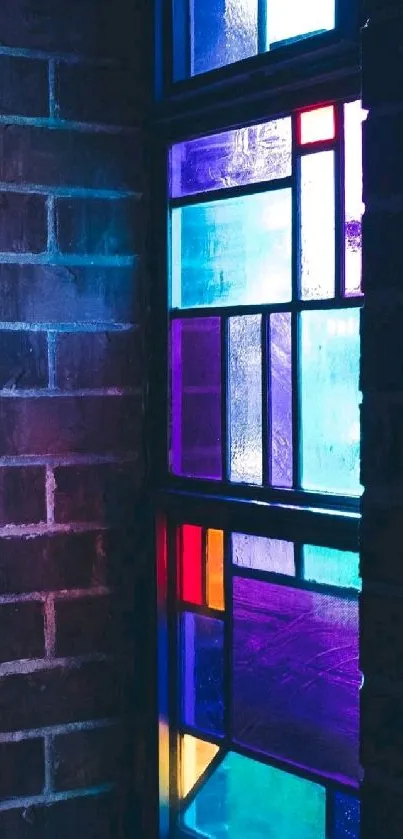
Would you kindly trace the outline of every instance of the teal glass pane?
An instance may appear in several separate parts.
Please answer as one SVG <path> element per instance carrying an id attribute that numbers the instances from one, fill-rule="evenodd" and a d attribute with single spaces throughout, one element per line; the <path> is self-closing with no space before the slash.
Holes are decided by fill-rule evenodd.
<path id="1" fill-rule="evenodd" d="M 325 839 L 325 789 L 319 785 L 237 754 L 230 752 L 209 778 L 183 816 L 183 825 L 202 837 L 213 839 Z"/>
<path id="2" fill-rule="evenodd" d="M 359 309 L 324 311 L 319 310 L 302 312 L 300 320 L 300 346 L 301 430 L 302 434 L 301 457 L 302 488 L 306 489 L 352 495 L 360 495 L 359 470 L 360 429 L 359 402 L 359 366 L 360 352 L 359 329 Z"/>
<path id="3" fill-rule="evenodd" d="M 303 299 L 326 299 L 334 296 L 335 282 L 335 195 L 334 154 L 331 150 L 314 154 L 302 156 L 301 163 L 301 294 Z"/>
<path id="4" fill-rule="evenodd" d="M 359 574 L 359 554 L 354 552 L 342 551 L 318 546 L 308 545 L 304 545 L 303 550 L 303 573 L 304 579 L 314 582 L 359 590 L 361 589 L 361 580 Z"/>
<path id="5" fill-rule="evenodd" d="M 261 339 L 261 315 L 256 315 L 229 318 L 229 389 L 228 398 L 229 464 L 230 480 L 237 483 L 262 484 L 262 362 Z"/>
<path id="6" fill-rule="evenodd" d="M 299 39 L 333 29 L 335 25 L 335 0 L 267 0 L 267 49 L 272 49 Z"/>
<path id="7" fill-rule="evenodd" d="M 291 189 L 283 189 L 265 193 L 220 200 L 173 209 L 172 216 L 171 304 L 173 308 L 180 308 L 284 302 L 291 300 Z"/>

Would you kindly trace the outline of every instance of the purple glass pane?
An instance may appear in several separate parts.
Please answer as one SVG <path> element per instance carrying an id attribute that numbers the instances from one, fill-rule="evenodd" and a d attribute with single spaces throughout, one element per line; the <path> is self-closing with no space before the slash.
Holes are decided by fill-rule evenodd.
<path id="1" fill-rule="evenodd" d="M 280 487 L 291 488 L 293 483 L 293 443 L 292 420 L 292 383 L 291 360 L 291 313 L 275 313 L 270 316 L 270 345 L 269 349 L 270 367 L 269 408 L 271 443 L 269 447 L 271 463 L 271 485 Z"/>
<path id="2" fill-rule="evenodd" d="M 282 178 L 291 175 L 291 119 L 287 117 L 257 125 L 242 128 L 179 143 L 172 146 L 170 154 L 170 173 L 171 197 L 179 197 L 196 193 Z"/>
<path id="3" fill-rule="evenodd" d="M 176 320 L 172 321 L 171 342 L 171 429 L 170 468 L 174 474 L 200 478 L 221 479 L 221 335 L 219 318 L 209 318 L 201 319 L 191 318 L 186 320 Z"/>
<path id="4" fill-rule="evenodd" d="M 358 776 L 358 733 L 360 676 L 358 668 L 358 606 L 356 602 L 314 592 L 295 589 L 249 579 L 234 578 L 233 724 L 236 741 L 267 754 L 276 756 L 342 781 L 356 780 Z"/>
<path id="5" fill-rule="evenodd" d="M 294 544 L 290 542 L 262 537 L 248 535 L 240 533 L 232 533 L 232 559 L 234 564 L 242 568 L 247 568 L 281 574 L 295 576 L 294 553 Z"/>
<path id="6" fill-rule="evenodd" d="M 193 0 L 191 18 L 191 75 L 199 74 L 243 59 L 256 54 L 257 50 L 257 14 L 258 0 Z"/>
<path id="7" fill-rule="evenodd" d="M 362 122 L 366 115 L 361 106 L 360 100 L 344 104 L 345 161 L 345 295 L 351 295 L 361 293 L 361 221 L 364 208 L 362 197 Z"/>
<path id="8" fill-rule="evenodd" d="M 223 622 L 188 612 L 182 615 L 181 624 L 181 673 L 182 719 L 183 723 L 206 733 L 223 734 L 224 716 L 224 653 L 223 649 L 224 631 Z"/>

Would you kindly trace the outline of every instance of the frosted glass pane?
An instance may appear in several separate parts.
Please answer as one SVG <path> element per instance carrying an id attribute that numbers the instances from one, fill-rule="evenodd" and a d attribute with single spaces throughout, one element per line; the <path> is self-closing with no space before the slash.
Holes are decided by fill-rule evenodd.
<path id="1" fill-rule="evenodd" d="M 360 293 L 361 289 L 361 240 L 362 216 L 364 209 L 362 197 L 362 122 L 367 113 L 362 109 L 360 101 L 344 104 L 345 158 L 345 295 Z"/>
<path id="2" fill-rule="evenodd" d="M 190 319 L 184 320 L 176 320 L 172 321 L 171 344 L 171 424 L 170 467 L 173 474 L 203 478 L 220 479 L 222 474 L 221 465 L 221 343 L 220 320 L 216 318 Z"/>
<path id="3" fill-rule="evenodd" d="M 360 427 L 359 404 L 359 364 L 360 352 L 359 329 L 359 309 L 303 312 L 301 316 L 301 370 L 302 486 L 306 489 L 355 495 L 360 494 L 359 471 Z"/>
<path id="4" fill-rule="evenodd" d="M 170 154 L 170 185 L 171 197 L 178 197 L 211 190 L 256 183 L 291 176 L 291 119 L 287 117 L 281 119 L 182 142 L 172 146 Z"/>
<path id="5" fill-rule="evenodd" d="M 334 106 L 332 105 L 306 111 L 300 114 L 300 143 L 304 144 L 333 139 L 335 135 L 335 117 Z"/>
<path id="6" fill-rule="evenodd" d="M 291 190 L 286 189 L 272 192 L 221 200 L 172 209 L 172 306 L 181 308 L 283 302 L 291 299 Z"/>
<path id="7" fill-rule="evenodd" d="M 292 421 L 292 379 L 291 356 L 291 313 L 275 313 L 270 316 L 270 347 L 269 351 L 270 365 L 269 410 L 269 423 L 271 439 L 269 448 L 271 463 L 271 485 L 280 487 L 291 488 L 293 483 L 293 444 Z"/>
<path id="8" fill-rule="evenodd" d="M 192 789 L 218 752 L 218 746 L 190 735 L 185 735 L 181 738 L 180 755 L 180 788 L 179 793 L 182 798 L 186 796 Z"/>
<path id="9" fill-rule="evenodd" d="M 228 413 L 230 452 L 230 480 L 239 483 L 262 484 L 262 381 L 261 358 L 261 315 L 229 318 L 229 376 Z"/>
<path id="10" fill-rule="evenodd" d="M 257 12 L 258 0 L 193 0 L 192 7 L 192 19 L 193 27 L 191 49 L 191 75 L 199 74 L 234 62 L 256 54 L 257 50 Z"/>
<path id="11" fill-rule="evenodd" d="M 325 839 L 325 790 L 322 786 L 232 752 L 229 752 L 207 781 L 185 813 L 183 819 L 185 826 L 204 839 L 284 839 Z"/>
<path id="12" fill-rule="evenodd" d="M 359 574 L 359 554 L 354 552 L 342 551 L 319 546 L 305 545 L 303 548 L 303 573 L 304 579 L 315 582 L 325 584 L 349 588 L 353 588 L 357 590 L 361 590 L 361 580 Z"/>
<path id="13" fill-rule="evenodd" d="M 232 559 L 234 564 L 239 567 L 270 572 L 292 576 L 295 576 L 294 553 L 294 544 L 290 542 L 249 535 L 238 533 L 232 533 Z"/>
<path id="14" fill-rule="evenodd" d="M 303 299 L 319 299 L 333 297 L 335 286 L 335 197 L 334 174 L 334 153 L 330 151 L 306 155 L 301 158 L 301 291 Z"/>
<path id="15" fill-rule="evenodd" d="M 267 0 L 267 40 L 268 48 L 280 46 L 281 42 L 295 40 L 303 36 L 311 35 L 333 29 L 335 25 L 335 0 Z"/>

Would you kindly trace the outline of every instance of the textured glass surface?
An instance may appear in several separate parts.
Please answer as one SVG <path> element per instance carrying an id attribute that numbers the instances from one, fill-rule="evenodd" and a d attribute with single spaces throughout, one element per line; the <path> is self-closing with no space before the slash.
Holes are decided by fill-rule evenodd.
<path id="1" fill-rule="evenodd" d="M 325 584 L 361 590 L 361 580 L 359 574 L 359 554 L 354 552 L 342 551 L 319 546 L 305 545 L 303 548 L 303 558 L 304 578 L 307 580 Z"/>
<path id="2" fill-rule="evenodd" d="M 202 528 L 197 526 L 189 525 L 183 525 L 179 530 L 179 565 L 178 570 L 179 594 L 180 598 L 187 602 L 201 605 L 203 601 L 202 560 Z"/>
<path id="3" fill-rule="evenodd" d="M 360 803 L 358 799 L 342 793 L 336 793 L 334 805 L 334 828 L 333 839 L 359 839 L 360 833 Z"/>
<path id="4" fill-rule="evenodd" d="M 358 667 L 358 603 L 352 600 L 239 577 L 235 577 L 233 587 L 234 609 L 233 686 L 233 724 L 235 737 L 241 744 L 344 781 L 358 779 L 358 732 L 360 675 Z"/>
<path id="5" fill-rule="evenodd" d="M 294 544 L 290 542 L 262 537 L 248 535 L 240 533 L 232 533 L 232 557 L 233 563 L 239 567 L 244 568 L 264 571 L 286 575 L 295 576 L 294 553 Z"/>
<path id="6" fill-rule="evenodd" d="M 270 340 L 269 355 L 270 360 L 269 413 L 270 447 L 271 485 L 289 488 L 293 485 L 293 442 L 292 419 L 292 379 L 291 356 L 291 313 L 275 313 L 270 316 L 269 342 Z"/>
<path id="7" fill-rule="evenodd" d="M 344 104 L 345 159 L 345 294 L 350 295 L 361 291 L 361 222 L 364 209 L 362 197 L 362 122 L 366 115 L 362 109 L 360 101 Z"/>
<path id="8" fill-rule="evenodd" d="M 172 308 L 206 307 L 211 306 L 283 302 L 291 299 L 291 189 L 284 189 L 276 191 L 220 200 L 172 209 Z"/>
<path id="9" fill-rule="evenodd" d="M 220 189 L 283 178 L 291 175 L 291 119 L 288 117 L 182 142 L 172 146 L 170 154 L 170 183 L 171 197 L 179 197 L 216 189 Z"/>
<path id="10" fill-rule="evenodd" d="M 158 516 L 156 524 L 156 561 L 157 583 L 157 621 L 158 633 L 157 637 L 158 669 L 158 710 L 159 714 L 158 727 L 159 775 L 159 817 L 160 839 L 166 839 L 169 829 L 169 808 L 170 802 L 169 793 L 170 754 L 169 747 L 168 682 L 169 660 L 167 622 L 167 552 L 166 523 L 163 516 Z"/>
<path id="11" fill-rule="evenodd" d="M 257 50 L 257 12 L 258 0 L 193 0 L 192 7 L 192 18 L 193 28 L 191 48 L 192 58 L 191 75 L 199 74 L 234 62 L 256 54 Z"/>
<path id="12" fill-rule="evenodd" d="M 224 637 L 223 622 L 197 614 L 186 612 L 181 617 L 181 675 L 182 719 L 183 723 L 208 733 L 223 735 L 224 705 L 224 658 L 223 643 Z"/>
<path id="13" fill-rule="evenodd" d="M 218 752 L 219 747 L 214 744 L 199 739 L 193 736 L 185 734 L 181 739 L 180 748 L 180 785 L 179 794 L 181 798 L 185 797 L 192 789 Z"/>
<path id="14" fill-rule="evenodd" d="M 300 142 L 303 144 L 333 139 L 335 136 L 335 118 L 334 105 L 322 107 L 300 113 Z"/>
<path id="15" fill-rule="evenodd" d="M 213 773 L 186 811 L 183 819 L 185 826 L 201 836 L 210 839 L 295 839 L 325 839 L 325 790 L 321 786 L 238 754 L 229 752 Z"/>
<path id="16" fill-rule="evenodd" d="M 209 529 L 207 532 L 206 547 L 207 558 L 206 567 L 206 583 L 207 605 L 211 608 L 222 610 L 224 609 L 224 533 L 220 530 Z"/>
<path id="17" fill-rule="evenodd" d="M 359 329 L 359 309 L 329 311 L 312 311 L 301 313 L 301 373 L 302 485 L 305 489 L 356 495 L 360 494 L 359 473 L 360 424 L 359 409 L 359 364 L 360 352 Z"/>
<path id="18" fill-rule="evenodd" d="M 220 479 L 222 474 L 221 467 L 221 345 L 220 322 L 218 318 L 190 319 L 182 321 L 176 320 L 172 322 L 171 343 L 171 433 L 170 466 L 173 474 L 194 477 Z"/>
<path id="19" fill-rule="evenodd" d="M 334 173 L 334 151 L 327 151 L 303 156 L 301 160 L 301 291 L 303 299 L 319 299 L 333 297 L 335 288 L 335 196 Z"/>
<path id="20" fill-rule="evenodd" d="M 335 28 L 335 0 L 267 0 L 267 47 L 271 48 L 282 45 L 280 43 L 298 39 L 304 36 L 320 33 Z"/>
<path id="21" fill-rule="evenodd" d="M 261 358 L 261 316 L 257 315 L 229 318 L 229 378 L 228 411 L 230 466 L 230 480 L 238 483 L 261 484 L 262 480 L 262 381 Z"/>

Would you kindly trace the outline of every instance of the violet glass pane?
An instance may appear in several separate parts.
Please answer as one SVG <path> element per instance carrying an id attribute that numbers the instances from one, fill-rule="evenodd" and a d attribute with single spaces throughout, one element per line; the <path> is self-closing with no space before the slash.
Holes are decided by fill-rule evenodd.
<path id="1" fill-rule="evenodd" d="M 361 102 L 357 101 L 344 104 L 345 163 L 345 293 L 350 296 L 361 292 L 361 240 L 362 216 L 364 208 L 362 197 L 362 122 L 366 115 L 361 106 Z"/>
<path id="2" fill-rule="evenodd" d="M 291 313 L 275 313 L 270 316 L 270 344 L 269 348 L 270 368 L 269 409 L 269 425 L 271 437 L 269 449 L 270 453 L 271 483 L 274 486 L 289 488 L 293 485 L 293 441 L 292 418 L 292 382 L 291 359 Z"/>
<path id="3" fill-rule="evenodd" d="M 312 545 L 304 545 L 303 550 L 303 573 L 304 579 L 324 584 L 347 588 L 353 588 L 358 591 L 361 590 L 361 580 L 359 574 L 359 554 L 355 552 L 343 551 Z"/>
<path id="4" fill-rule="evenodd" d="M 230 480 L 239 483 L 262 484 L 262 377 L 261 354 L 261 315 L 249 315 L 229 319 L 229 378 L 228 411 L 230 466 Z"/>
<path id="5" fill-rule="evenodd" d="M 232 559 L 234 564 L 241 568 L 259 570 L 286 575 L 295 576 L 294 553 L 294 544 L 290 542 L 249 535 L 238 533 L 232 533 Z"/>
<path id="6" fill-rule="evenodd" d="M 360 833 L 360 803 L 358 799 L 342 793 L 336 793 L 334 803 L 334 830 L 333 835 L 334 839 L 359 839 Z"/>
<path id="7" fill-rule="evenodd" d="M 303 299 L 325 299 L 333 296 L 335 287 L 335 199 L 334 154 L 332 150 L 306 155 L 301 158 L 301 294 Z"/>
<path id="8" fill-rule="evenodd" d="M 222 475 L 221 462 L 221 347 L 220 320 L 216 318 L 195 319 L 191 318 L 185 320 L 173 320 L 171 327 L 171 430 L 170 467 L 173 474 L 220 480 Z"/>
<path id="9" fill-rule="evenodd" d="M 301 314 L 301 373 L 302 485 L 304 489 L 354 495 L 360 495 L 359 470 L 360 428 L 359 403 L 359 369 L 360 351 L 359 328 L 359 308 L 328 311 L 306 311 Z"/>
<path id="10" fill-rule="evenodd" d="M 267 48 L 272 49 L 286 43 L 326 31 L 331 30 L 335 27 L 335 0 L 267 0 Z"/>
<path id="11" fill-rule="evenodd" d="M 358 732 L 360 675 L 358 667 L 358 604 L 354 601 L 254 580 L 235 577 L 233 585 L 234 607 L 233 685 L 233 729 L 236 740 L 247 747 L 281 758 L 344 782 L 358 779 Z"/>
<path id="12" fill-rule="evenodd" d="M 291 299 L 291 189 L 281 190 L 220 200 L 172 209 L 172 283 L 171 302 L 173 308 L 206 307 L 211 306 L 284 302 Z"/>
<path id="13" fill-rule="evenodd" d="M 258 0 L 193 0 L 191 21 L 192 25 L 191 52 L 191 75 L 199 74 L 244 59 L 257 53 L 257 12 Z"/>
<path id="14" fill-rule="evenodd" d="M 181 617 L 181 676 L 182 722 L 203 732 L 212 733 L 219 736 L 223 735 L 224 715 L 224 652 L 223 647 L 224 633 L 223 622 L 197 614 L 186 612 Z"/>
<path id="15" fill-rule="evenodd" d="M 184 826 L 192 831 L 192 835 L 210 839 L 326 839 L 326 792 L 323 786 L 230 751 L 207 780 L 185 812 L 183 818 Z"/>
<path id="16" fill-rule="evenodd" d="M 171 197 L 180 197 L 214 189 L 220 189 L 283 178 L 291 175 L 291 119 L 287 117 L 281 119 L 182 142 L 172 146 L 170 153 L 170 183 Z"/>

